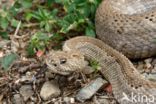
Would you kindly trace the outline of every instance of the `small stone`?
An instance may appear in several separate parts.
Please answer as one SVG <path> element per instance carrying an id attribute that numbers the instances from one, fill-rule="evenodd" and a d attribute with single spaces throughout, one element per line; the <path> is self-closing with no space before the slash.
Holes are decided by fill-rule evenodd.
<path id="1" fill-rule="evenodd" d="M 147 63 L 151 63 L 152 62 L 152 58 L 149 58 L 144 60 L 146 64 Z"/>
<path id="2" fill-rule="evenodd" d="M 42 87 L 40 93 L 40 95 L 43 100 L 47 100 L 54 97 L 58 97 L 59 96 L 61 92 L 58 85 L 55 81 L 47 81 L 49 82 L 45 82 Z"/>
<path id="3" fill-rule="evenodd" d="M 20 94 L 17 94 L 13 95 L 13 103 L 16 104 L 24 104 L 22 97 L 21 98 Z"/>
<path id="4" fill-rule="evenodd" d="M 70 103 L 73 104 L 75 103 L 75 99 L 73 98 L 71 98 Z"/>
<path id="5" fill-rule="evenodd" d="M 80 90 L 76 96 L 76 99 L 81 102 L 85 102 L 84 101 L 91 98 L 103 85 L 107 85 L 109 83 L 103 79 L 99 77 L 99 78 L 96 79 L 90 82 L 90 83 Z"/>
<path id="6" fill-rule="evenodd" d="M 98 99 L 99 104 L 110 104 L 110 101 L 107 99 Z"/>
<path id="7" fill-rule="evenodd" d="M 138 62 L 138 64 L 136 68 L 137 68 L 137 69 L 140 73 L 144 72 L 144 64 L 141 60 L 141 62 Z"/>
<path id="8" fill-rule="evenodd" d="M 96 99 L 92 99 L 95 101 L 95 100 L 98 101 L 98 104 L 118 104 L 116 100 L 115 101 L 115 97 L 114 99 L 112 95 L 107 96 L 109 95 L 100 95 L 102 96 L 98 96 L 98 99 L 96 96 Z M 111 98 L 113 99 L 110 99 Z M 94 97 L 94 98 L 95 98 L 95 97 Z"/>
<path id="9" fill-rule="evenodd" d="M 156 83 L 156 74 L 147 74 L 145 75 L 146 79 L 153 81 L 155 81 Z"/>
<path id="10" fill-rule="evenodd" d="M 32 86 L 28 85 L 23 85 L 20 89 L 20 93 L 23 97 L 25 102 L 26 101 L 34 94 L 34 93 L 32 89 Z"/>
<path id="11" fill-rule="evenodd" d="M 74 104 L 75 103 L 75 99 L 70 97 L 64 97 L 63 100 L 64 103 L 69 104 Z"/>

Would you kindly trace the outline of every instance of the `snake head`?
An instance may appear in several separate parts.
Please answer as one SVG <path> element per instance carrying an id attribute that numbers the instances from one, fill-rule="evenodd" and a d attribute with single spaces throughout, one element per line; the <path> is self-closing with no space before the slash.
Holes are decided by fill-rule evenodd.
<path id="1" fill-rule="evenodd" d="M 68 75 L 73 72 L 80 71 L 87 66 L 88 63 L 86 62 L 84 57 L 80 52 L 76 51 L 51 51 L 47 56 L 47 58 L 45 60 L 49 70 L 53 72 L 53 73 L 57 73 L 63 75 Z"/>

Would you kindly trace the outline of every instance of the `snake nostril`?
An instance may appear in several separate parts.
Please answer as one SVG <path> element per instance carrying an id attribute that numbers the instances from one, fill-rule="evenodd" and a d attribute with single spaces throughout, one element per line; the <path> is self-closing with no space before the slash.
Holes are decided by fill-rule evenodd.
<path id="1" fill-rule="evenodd" d="M 57 67 L 56 66 L 58 65 L 54 63 L 53 62 L 53 66 Z"/>
<path id="2" fill-rule="evenodd" d="M 135 85 L 135 89 L 138 89 L 137 85 L 136 87 Z"/>

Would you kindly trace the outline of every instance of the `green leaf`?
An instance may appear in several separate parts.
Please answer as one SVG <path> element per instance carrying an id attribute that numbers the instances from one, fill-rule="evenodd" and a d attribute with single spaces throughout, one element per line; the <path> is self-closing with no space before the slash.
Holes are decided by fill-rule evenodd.
<path id="1" fill-rule="evenodd" d="M 6 70 L 7 70 L 13 62 L 17 59 L 17 55 L 13 53 L 12 53 L 8 55 L 7 55 L 2 58 L 2 63 L 1 61 L 2 67 Z"/>
<path id="2" fill-rule="evenodd" d="M 9 21 L 5 18 L 1 18 L 0 21 L 0 26 L 5 30 L 6 30 L 9 24 Z"/>
<path id="3" fill-rule="evenodd" d="M 16 27 L 18 26 L 19 22 L 18 20 L 14 19 L 12 19 L 11 22 L 11 26 Z"/>
<path id="4" fill-rule="evenodd" d="M 8 33 L 6 32 L 0 32 L 0 36 L 5 39 L 9 39 Z"/>
<path id="5" fill-rule="evenodd" d="M 96 72 L 100 69 L 100 65 L 98 61 L 96 60 L 89 60 L 89 64 L 94 70 Z"/>
<path id="6" fill-rule="evenodd" d="M 30 0 L 23 0 L 19 3 L 21 3 L 22 7 L 26 8 L 30 8 L 32 5 L 32 1 Z"/>
<path id="7" fill-rule="evenodd" d="M 86 36 L 95 37 L 95 31 L 91 28 L 87 27 L 85 31 Z"/>
<path id="8" fill-rule="evenodd" d="M 59 34 L 56 33 L 52 35 L 51 38 L 53 41 L 60 41 L 64 39 L 63 36 L 62 36 Z"/>
<path id="9" fill-rule="evenodd" d="M 29 44 L 27 50 L 28 56 L 32 56 L 35 55 L 34 47 L 35 48 L 32 44 Z"/>
<path id="10" fill-rule="evenodd" d="M 51 25 L 47 22 L 45 25 L 45 30 L 48 32 L 50 32 L 51 28 Z"/>
<path id="11" fill-rule="evenodd" d="M 26 21 L 30 21 L 32 19 L 33 15 L 32 13 L 26 13 L 25 17 Z"/>

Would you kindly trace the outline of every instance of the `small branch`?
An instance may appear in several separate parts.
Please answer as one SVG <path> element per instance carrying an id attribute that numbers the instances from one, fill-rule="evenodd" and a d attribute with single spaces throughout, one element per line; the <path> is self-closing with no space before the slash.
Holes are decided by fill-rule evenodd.
<path id="1" fill-rule="evenodd" d="M 14 34 L 14 36 L 16 36 L 18 32 L 21 25 L 21 20 L 18 24 Z"/>
<path id="2" fill-rule="evenodd" d="M 38 23 L 31 23 L 27 24 L 24 24 L 23 27 L 27 27 L 26 28 L 38 26 L 41 24 Z"/>

